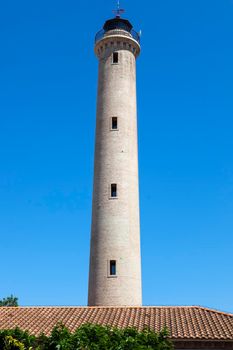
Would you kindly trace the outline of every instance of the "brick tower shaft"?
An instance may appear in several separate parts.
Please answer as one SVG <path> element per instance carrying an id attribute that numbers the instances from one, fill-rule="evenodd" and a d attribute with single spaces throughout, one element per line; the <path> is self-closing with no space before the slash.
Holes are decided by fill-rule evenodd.
<path id="1" fill-rule="evenodd" d="M 88 306 L 94 306 L 117 305 L 138 306 L 142 304 L 141 287 L 140 227 L 139 222 L 138 164 L 137 126 L 136 91 L 136 57 L 140 54 L 139 36 L 133 31 L 132 26 L 128 21 L 118 17 L 106 22 L 103 30 L 96 36 L 95 52 L 99 60 L 99 69 L 96 126 L 95 157 L 93 197 L 89 281 Z"/>

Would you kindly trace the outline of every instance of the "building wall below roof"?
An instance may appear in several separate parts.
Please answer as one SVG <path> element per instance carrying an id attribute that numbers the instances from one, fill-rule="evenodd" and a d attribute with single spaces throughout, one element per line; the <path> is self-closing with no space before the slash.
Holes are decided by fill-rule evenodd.
<path id="1" fill-rule="evenodd" d="M 177 340 L 173 341 L 174 347 L 177 350 L 182 350 L 186 349 L 193 350 L 204 350 L 202 349 L 208 350 L 212 350 L 233 349 L 233 341 L 228 341 L 224 340 L 220 341 L 204 341 L 206 340 L 200 341 L 188 341 L 184 340 L 176 341 Z"/>

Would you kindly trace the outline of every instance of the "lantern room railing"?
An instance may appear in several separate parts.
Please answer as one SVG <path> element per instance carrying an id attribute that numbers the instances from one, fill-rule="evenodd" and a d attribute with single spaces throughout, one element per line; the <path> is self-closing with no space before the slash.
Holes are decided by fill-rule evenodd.
<path id="1" fill-rule="evenodd" d="M 123 35 L 121 34 L 128 36 L 132 38 L 138 42 L 139 45 L 140 43 L 140 35 L 135 30 L 131 29 L 131 31 L 125 31 L 121 29 L 114 29 L 110 31 L 106 31 L 103 29 L 98 32 L 97 33 L 95 37 L 95 43 L 96 43 L 102 39 L 106 36 L 111 34 L 112 35 Z"/>

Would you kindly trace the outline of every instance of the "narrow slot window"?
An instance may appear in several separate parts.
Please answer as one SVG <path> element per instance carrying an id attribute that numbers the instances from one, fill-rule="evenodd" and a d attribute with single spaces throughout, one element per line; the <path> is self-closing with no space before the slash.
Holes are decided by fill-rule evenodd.
<path id="1" fill-rule="evenodd" d="M 119 59 L 118 55 L 118 52 L 113 52 L 113 63 L 116 64 L 118 63 L 118 57 Z"/>
<path id="2" fill-rule="evenodd" d="M 111 126 L 112 130 L 117 130 L 118 128 L 118 122 L 117 117 L 112 117 L 112 125 Z"/>
<path id="3" fill-rule="evenodd" d="M 111 197 L 113 198 L 117 197 L 117 184 L 111 184 Z"/>
<path id="4" fill-rule="evenodd" d="M 116 274 L 116 260 L 110 260 L 110 276 L 115 276 Z"/>

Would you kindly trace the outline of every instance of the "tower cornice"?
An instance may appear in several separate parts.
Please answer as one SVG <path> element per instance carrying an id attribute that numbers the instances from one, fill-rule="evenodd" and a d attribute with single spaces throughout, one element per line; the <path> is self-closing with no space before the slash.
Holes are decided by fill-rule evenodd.
<path id="1" fill-rule="evenodd" d="M 106 49 L 107 50 L 111 52 L 117 50 L 128 50 L 132 52 L 136 58 L 139 56 L 141 50 L 140 45 L 137 40 L 136 40 L 128 33 L 121 30 L 117 30 L 117 34 L 115 31 L 111 31 L 115 33 L 107 32 L 103 37 L 96 41 L 95 46 L 95 53 L 98 58 L 104 57 L 106 53 Z"/>

